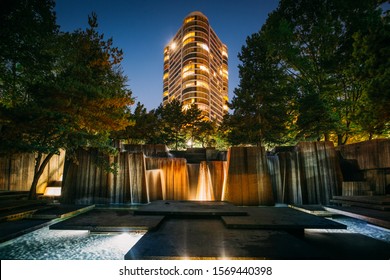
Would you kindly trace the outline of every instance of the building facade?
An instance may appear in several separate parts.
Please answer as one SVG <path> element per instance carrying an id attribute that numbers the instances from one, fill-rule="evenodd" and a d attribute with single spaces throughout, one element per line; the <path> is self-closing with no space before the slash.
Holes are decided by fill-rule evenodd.
<path id="1" fill-rule="evenodd" d="M 164 49 L 163 99 L 163 106 L 175 99 L 177 99 L 182 102 L 183 110 L 194 104 L 200 109 L 205 117 L 220 124 L 224 115 L 228 109 L 228 53 L 227 46 L 223 44 L 209 24 L 208 19 L 205 15 L 200 12 L 193 12 L 184 19 L 183 24 L 174 37 Z"/>

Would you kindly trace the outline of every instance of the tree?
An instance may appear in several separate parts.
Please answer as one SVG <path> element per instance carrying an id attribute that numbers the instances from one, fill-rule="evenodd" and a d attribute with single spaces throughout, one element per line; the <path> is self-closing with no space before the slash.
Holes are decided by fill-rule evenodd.
<path id="1" fill-rule="evenodd" d="M 293 104 L 290 100 L 293 93 L 292 89 L 292 85 L 289 79 L 284 73 L 284 67 L 280 65 L 280 60 L 273 56 L 272 52 L 264 37 L 264 30 L 247 38 L 246 44 L 239 55 L 242 64 L 239 66 L 240 82 L 239 86 L 235 90 L 235 95 L 231 101 L 230 108 L 234 110 L 233 114 L 226 116 L 224 126 L 230 127 L 227 137 L 230 144 L 254 144 L 261 145 L 267 143 L 282 143 L 286 141 L 286 137 L 288 133 L 288 129 L 291 125 L 291 112 L 293 108 Z"/>
<path id="2" fill-rule="evenodd" d="M 387 41 L 386 28 L 381 28 L 382 32 L 377 32 L 378 23 L 381 19 L 381 13 L 376 0 L 361 1 L 311 0 L 281 0 L 277 9 L 271 13 L 261 30 L 249 37 L 240 55 L 240 84 L 230 105 L 234 112 L 225 119 L 230 128 L 227 133 L 231 143 L 241 143 L 282 142 L 296 135 L 298 139 L 336 139 L 339 145 L 347 143 L 352 136 L 353 140 L 365 130 L 380 132 L 387 126 L 381 123 L 372 103 L 375 98 L 386 105 L 388 87 L 387 62 Z M 361 55 L 353 42 L 359 37 L 355 34 L 361 34 L 360 47 Z M 383 118 L 388 124 L 388 110 L 381 110 Z M 363 114 L 363 109 L 373 110 Z M 363 72 L 369 79 L 362 77 Z"/>
<path id="3" fill-rule="evenodd" d="M 327 141 L 331 135 L 336 135 L 338 144 L 345 144 L 350 137 L 360 132 L 359 126 L 359 107 L 363 99 L 363 92 L 364 82 L 355 74 L 359 66 L 353 56 L 353 36 L 358 32 L 366 33 L 380 17 L 380 13 L 377 7 L 377 1 L 373 0 L 365 1 L 336 1 L 332 0 L 320 1 L 311 1 L 303 0 L 297 1 L 283 0 L 280 4 L 274 16 L 281 20 L 277 23 L 273 22 L 270 28 L 270 37 L 282 30 L 280 38 L 276 40 L 278 53 L 284 62 L 295 81 L 299 92 L 298 98 L 299 110 L 297 121 L 300 135 L 307 135 L 307 131 L 312 132 L 317 131 Z M 316 110 L 306 110 L 313 105 L 312 101 Z"/>
<path id="4" fill-rule="evenodd" d="M 175 98 L 174 100 L 164 106 L 160 105 L 156 110 L 157 119 L 159 120 L 162 137 L 164 144 L 169 145 L 174 144 L 176 151 L 180 146 L 185 144 L 185 132 L 184 128 L 187 122 L 186 118 L 183 112 L 181 102 Z"/>
<path id="5" fill-rule="evenodd" d="M 374 17 L 372 20 L 371 28 L 365 31 L 359 31 L 354 34 L 353 55 L 356 60 L 356 64 L 360 66 L 357 71 L 356 76 L 363 81 L 364 103 L 360 104 L 359 111 L 360 117 L 358 120 L 364 131 L 368 133 L 370 139 L 375 135 L 382 135 L 390 132 L 390 127 L 390 58 L 388 54 L 390 53 L 390 11 L 388 10 L 380 17 Z"/>
<path id="6" fill-rule="evenodd" d="M 30 53 L 28 48 L 20 48 L 26 57 L 30 55 L 39 68 L 42 62 L 41 72 L 35 72 L 36 78 L 15 80 L 7 77 L 3 80 L 1 94 L 10 98 L 3 100 L 0 108 L 1 112 L 2 132 L 0 136 L 0 151 L 11 153 L 16 152 L 30 152 L 36 154 L 36 159 L 34 177 L 30 191 L 30 198 L 36 198 L 36 187 L 38 180 L 52 156 L 62 149 L 66 150 L 69 157 L 78 147 L 96 147 L 107 151 L 111 150 L 110 141 L 110 131 L 120 130 L 129 125 L 128 116 L 128 106 L 132 104 L 131 93 L 125 86 L 126 78 L 121 71 L 120 64 L 122 57 L 122 51 L 113 46 L 112 39 L 104 40 L 104 36 L 97 31 L 97 16 L 93 14 L 89 18 L 89 28 L 84 31 L 79 30 L 72 33 L 61 33 L 55 28 L 50 34 L 50 42 L 57 42 L 52 45 L 43 45 L 40 51 L 48 55 L 51 63 L 47 66 L 47 60 L 43 60 L 38 54 Z M 18 1 L 18 5 L 13 6 L 13 10 L 8 10 L 6 18 L 18 19 L 14 16 L 24 9 L 34 7 L 42 8 L 46 13 L 36 12 L 27 14 L 32 16 L 29 20 L 40 22 L 44 25 L 48 24 L 40 19 L 45 15 L 51 15 L 50 26 L 54 26 L 53 1 Z M 2 51 L 2 59 L 8 59 L 12 60 L 15 56 L 12 51 L 8 53 Z M 34 33 L 36 42 L 46 38 L 43 34 Z M 1 63 L 2 72 L 13 66 L 9 63 Z M 24 63 L 19 56 L 15 61 L 15 65 Z M 23 25 L 13 31 L 24 33 Z M 7 21 L 3 27 L 7 30 L 12 21 Z M 17 46 L 25 42 L 14 40 L 13 44 Z M 17 97 L 13 91 L 13 87 L 19 89 Z M 24 67 L 21 71 L 20 78 L 24 75 Z M 26 77 L 30 71 L 26 69 Z M 32 5 L 26 7 L 26 2 Z"/>
<path id="7" fill-rule="evenodd" d="M 54 1 L 50 0 L 35 1 L 21 0 L 5 0 L 0 2 L 0 105 L 3 108 L 12 108 L 26 103 L 31 100 L 31 96 L 27 88 L 33 83 L 44 81 L 50 74 L 55 58 L 53 51 L 58 29 L 55 20 L 55 15 L 53 11 L 54 5 Z"/>
<path id="8" fill-rule="evenodd" d="M 188 108 L 183 111 L 185 120 L 185 124 L 186 138 L 189 139 L 190 144 L 191 148 L 192 148 L 196 140 L 198 139 L 197 136 L 198 135 L 200 126 L 205 122 L 206 122 L 203 115 L 201 110 L 197 108 L 196 104 L 191 104 Z"/>

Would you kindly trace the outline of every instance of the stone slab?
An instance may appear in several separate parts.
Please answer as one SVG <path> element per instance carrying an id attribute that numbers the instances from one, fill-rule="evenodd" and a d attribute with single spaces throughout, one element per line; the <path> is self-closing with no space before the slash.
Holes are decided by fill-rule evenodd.
<path id="1" fill-rule="evenodd" d="M 231 216 L 233 215 L 238 216 L 242 216 L 247 215 L 246 211 L 238 207 L 226 202 L 210 201 L 181 201 L 161 200 L 159 201 L 154 201 L 149 204 L 141 206 L 140 208 L 134 211 L 135 215 L 153 215 L 176 216 Z"/>
<path id="2" fill-rule="evenodd" d="M 164 218 L 164 216 L 147 216 L 133 215 L 133 210 L 123 209 L 101 209 L 95 208 L 95 209 L 58 223 L 51 225 L 49 229 L 58 230 L 88 230 L 94 232 L 114 232 L 133 231 L 156 230 Z"/>
<path id="3" fill-rule="evenodd" d="M 288 205 L 288 207 L 290 207 L 296 210 L 304 212 L 310 214 L 323 217 L 332 217 L 334 214 L 332 212 L 325 210 L 325 208 L 321 205 Z"/>
<path id="4" fill-rule="evenodd" d="M 310 228 L 325 229 L 346 229 L 345 225 L 320 217 L 293 209 L 289 207 L 242 207 L 248 214 L 248 216 L 223 216 L 222 219 L 227 228 L 256 229 L 283 230 L 301 230 Z"/>
<path id="5" fill-rule="evenodd" d="M 49 207 L 45 209 L 40 209 L 33 214 L 31 218 L 34 219 L 55 219 L 59 218 L 61 219 L 66 218 L 80 214 L 89 211 L 95 207 L 95 205 L 89 205 L 85 206 L 79 205 L 72 205 L 54 204 Z"/>
<path id="6" fill-rule="evenodd" d="M 159 259 L 165 260 L 188 259 L 321 259 L 322 257 L 316 250 L 309 246 L 301 239 L 282 231 L 262 230 L 227 229 L 219 218 L 209 219 L 198 218 L 190 219 L 168 218 L 157 231 L 152 232 L 148 232 L 137 242 L 125 256 L 125 259 L 132 260 L 146 260 Z"/>
<path id="7" fill-rule="evenodd" d="M 319 230 L 313 229 L 315 230 L 306 230 L 304 239 L 307 244 L 316 248 L 317 252 L 321 254 L 325 259 L 340 260 L 390 260 L 390 244 L 367 236 L 342 230 Z"/>
<path id="8" fill-rule="evenodd" d="M 3 213 L 8 211 L 12 211 L 16 209 L 20 209 L 27 208 L 43 206 L 47 205 L 48 204 L 44 201 L 38 200 L 2 200 L 4 201 L 0 201 L 0 212 Z"/>
<path id="9" fill-rule="evenodd" d="M 333 204 L 345 206 L 361 207 L 364 208 L 385 211 L 390 211 L 390 205 L 389 205 L 387 200 L 380 197 L 376 197 L 376 199 L 372 199 L 376 196 L 335 196 L 329 201 Z"/>
<path id="10" fill-rule="evenodd" d="M 369 204 L 382 205 L 390 205 L 390 196 L 383 195 L 381 196 L 377 195 L 379 196 L 333 196 L 334 201 L 335 200 L 339 200 L 341 202 L 347 201 L 352 202 L 365 203 Z"/>
<path id="11" fill-rule="evenodd" d="M 386 228 L 390 229 L 390 211 L 385 211 L 363 208 L 357 207 L 327 206 L 326 205 L 325 209 L 336 214 L 338 214 L 358 219 L 363 220 L 369 223 Z"/>

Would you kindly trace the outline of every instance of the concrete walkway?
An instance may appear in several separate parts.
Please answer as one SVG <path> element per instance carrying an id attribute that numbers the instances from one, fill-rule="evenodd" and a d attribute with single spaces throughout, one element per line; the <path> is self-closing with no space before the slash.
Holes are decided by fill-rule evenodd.
<path id="1" fill-rule="evenodd" d="M 135 209 L 125 208 L 97 208 L 93 206 L 59 205 L 33 205 L 36 209 L 27 217 L 17 220 L 6 218 L 0 224 L 0 243 L 49 224 L 52 230 L 87 230 L 94 232 L 146 231 L 146 233 L 124 257 L 126 259 L 284 259 L 292 260 L 297 259 L 390 259 L 390 244 L 365 236 L 347 231 L 343 225 L 331 220 L 287 207 L 239 207 L 223 202 L 173 201 L 156 201 Z M 10 205 L 3 205 L 6 211 L 14 211 Z M 317 212 L 318 208 L 314 206 L 307 210 Z M 23 207 L 30 207 L 27 202 L 23 202 Z"/>
<path id="2" fill-rule="evenodd" d="M 135 246 L 126 254 L 125 259 L 135 260 L 140 259 L 287 259 L 291 260 L 314 259 L 390 259 L 390 244 L 386 243 L 358 234 L 352 234 L 345 230 L 346 226 L 324 218 L 298 211 L 288 207 L 238 207 L 228 204 L 217 203 L 213 207 L 213 202 L 177 202 L 173 201 L 165 202 L 159 201 L 139 208 L 135 213 L 162 215 L 166 215 L 166 219 L 156 231 L 146 233 Z M 218 212 L 209 210 L 218 207 Z M 208 215 L 204 215 L 206 211 L 211 211 Z M 239 215 L 232 215 L 236 210 Z M 224 211 L 230 215 L 224 216 Z"/>

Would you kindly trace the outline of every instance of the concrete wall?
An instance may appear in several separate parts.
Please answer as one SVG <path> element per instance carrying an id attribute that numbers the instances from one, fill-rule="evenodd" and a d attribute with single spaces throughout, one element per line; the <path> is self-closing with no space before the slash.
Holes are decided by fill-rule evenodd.
<path id="1" fill-rule="evenodd" d="M 341 157 L 346 160 L 357 161 L 357 166 L 363 173 L 364 179 L 370 187 L 370 191 L 377 195 L 390 194 L 385 191 L 389 191 L 390 181 L 390 139 L 377 139 L 373 140 L 338 147 Z M 358 188 L 355 192 L 362 192 Z M 357 189 L 360 185 L 356 185 Z"/>
<path id="2" fill-rule="evenodd" d="M 29 191 L 34 177 L 35 154 L 22 153 L 24 154 L 16 154 L 9 156 L 0 156 L 0 190 L 5 191 Z M 52 182 L 61 180 L 63 173 L 65 154 L 63 150 L 59 155 L 54 155 L 46 167 L 38 183 L 37 189 L 37 193 L 43 193 L 47 185 L 48 185 Z"/>

